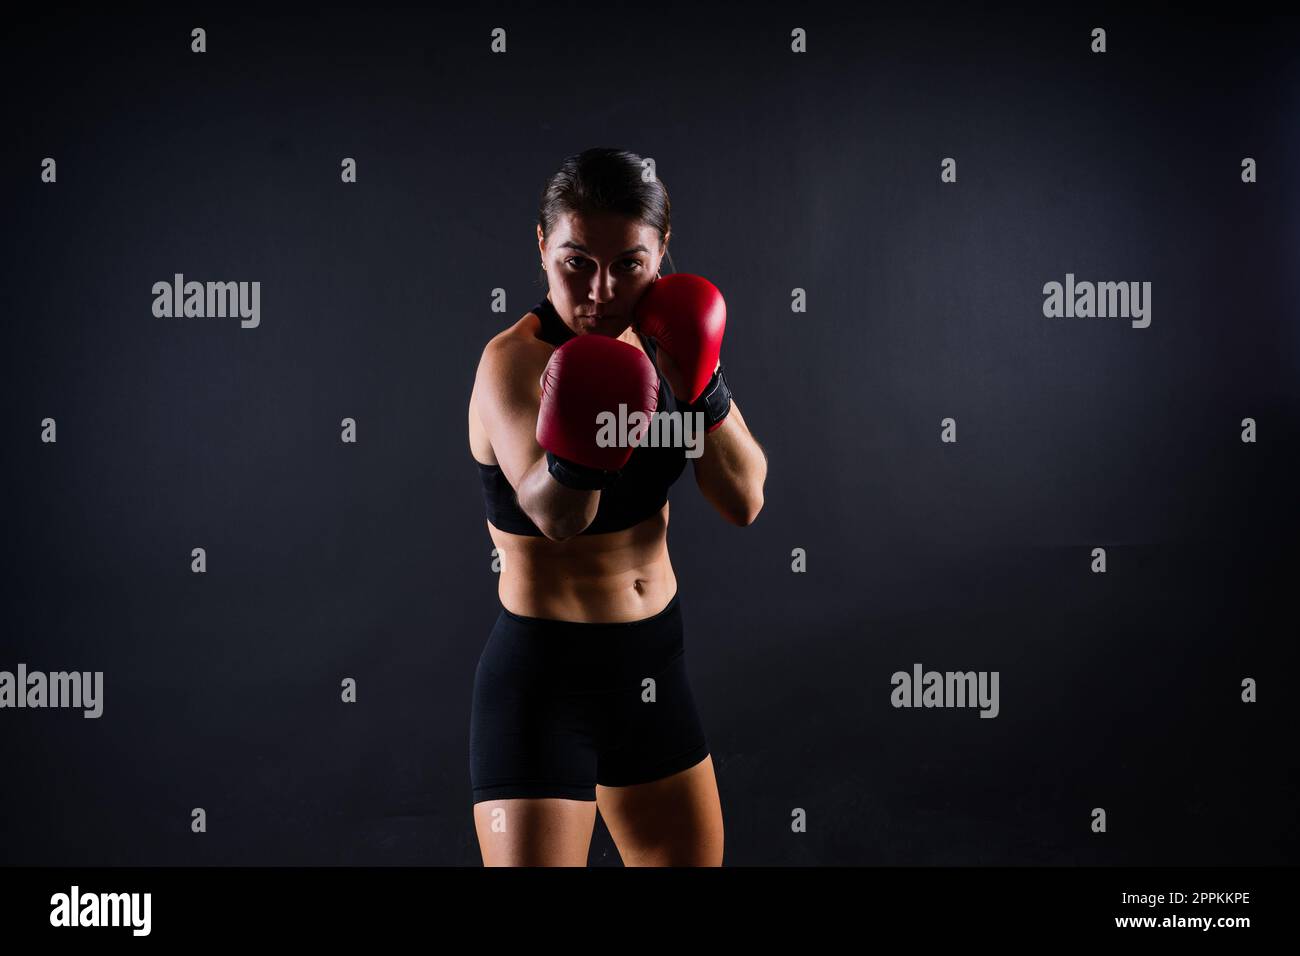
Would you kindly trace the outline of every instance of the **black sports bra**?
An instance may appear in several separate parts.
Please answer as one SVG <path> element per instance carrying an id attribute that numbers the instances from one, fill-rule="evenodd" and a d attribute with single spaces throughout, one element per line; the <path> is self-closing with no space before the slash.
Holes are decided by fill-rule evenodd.
<path id="1" fill-rule="evenodd" d="M 685 447 L 653 447 L 649 445 L 636 447 L 614 486 L 600 492 L 600 500 L 595 519 L 580 535 L 604 534 L 628 529 L 659 512 L 667 501 L 669 488 L 683 472 L 686 462 Z M 476 461 L 480 474 L 488 521 L 501 531 L 528 536 L 543 536 L 540 530 L 518 505 L 516 494 L 498 465 L 488 465 Z M 565 324 L 549 299 L 544 299 L 532 310 L 542 322 L 537 338 L 557 346 L 576 336 Z M 661 374 L 658 409 L 668 411 L 675 406 Z M 654 357 L 654 345 L 642 337 L 641 341 L 649 356 Z"/>

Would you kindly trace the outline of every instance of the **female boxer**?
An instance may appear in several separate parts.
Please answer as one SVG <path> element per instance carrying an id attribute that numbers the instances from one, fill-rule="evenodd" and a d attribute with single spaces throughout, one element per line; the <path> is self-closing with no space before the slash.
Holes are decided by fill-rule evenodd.
<path id="1" fill-rule="evenodd" d="M 632 410 L 689 413 L 705 428 L 696 436 L 695 481 L 706 498 L 730 524 L 749 526 L 762 507 L 766 459 L 729 392 L 719 355 L 726 309 L 716 289 L 702 278 L 659 274 L 670 236 L 670 200 L 661 181 L 643 179 L 643 159 L 626 151 L 593 148 L 566 160 L 543 189 L 536 235 L 548 292 L 536 307 L 485 345 L 469 406 L 469 441 L 482 478 L 489 534 L 500 558 L 499 596 L 502 607 L 479 661 L 474 681 L 469 759 L 475 824 L 484 865 L 585 865 L 598 807 L 626 865 L 721 865 L 724 826 L 712 760 L 691 691 L 684 659 L 682 605 L 667 546 L 668 491 L 688 461 L 685 439 L 670 447 L 601 447 L 590 411 L 626 403 Z"/>

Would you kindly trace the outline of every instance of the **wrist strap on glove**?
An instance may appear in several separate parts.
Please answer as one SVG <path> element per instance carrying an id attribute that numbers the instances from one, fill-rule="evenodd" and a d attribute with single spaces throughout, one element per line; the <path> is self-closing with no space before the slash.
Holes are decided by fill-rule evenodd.
<path id="1" fill-rule="evenodd" d="M 548 471 L 555 480 L 561 484 L 577 490 L 602 490 L 611 486 L 618 480 L 620 472 L 598 469 L 583 465 L 558 457 L 548 450 L 546 454 L 548 465 Z"/>
<path id="2" fill-rule="evenodd" d="M 731 409 L 732 395 L 723 373 L 723 367 L 721 363 L 701 395 L 694 403 L 688 403 L 674 397 L 677 410 L 689 413 L 703 412 L 706 432 L 711 432 L 721 425 Z"/>

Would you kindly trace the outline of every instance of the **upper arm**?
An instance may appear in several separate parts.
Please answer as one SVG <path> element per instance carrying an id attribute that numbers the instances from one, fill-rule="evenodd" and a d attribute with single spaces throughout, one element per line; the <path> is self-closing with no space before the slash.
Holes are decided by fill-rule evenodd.
<path id="1" fill-rule="evenodd" d="M 524 474 L 544 456 L 544 451 L 536 441 L 537 418 L 540 405 L 540 369 L 535 377 L 531 372 L 537 361 L 519 343 L 497 338 L 487 344 L 481 358 L 476 375 L 474 390 L 477 411 L 498 463 L 511 486 L 517 490 Z"/>

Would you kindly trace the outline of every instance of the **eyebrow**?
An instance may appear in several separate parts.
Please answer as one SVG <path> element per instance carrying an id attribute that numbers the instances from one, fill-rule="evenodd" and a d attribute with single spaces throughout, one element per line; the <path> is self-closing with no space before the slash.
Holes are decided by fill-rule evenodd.
<path id="1" fill-rule="evenodd" d="M 561 244 L 560 248 L 571 248 L 582 252 L 586 254 L 591 255 L 590 251 L 581 244 L 571 241 L 567 241 Z M 640 252 L 648 254 L 648 249 L 643 245 L 640 244 L 619 254 L 620 257 L 629 255 Z"/>

